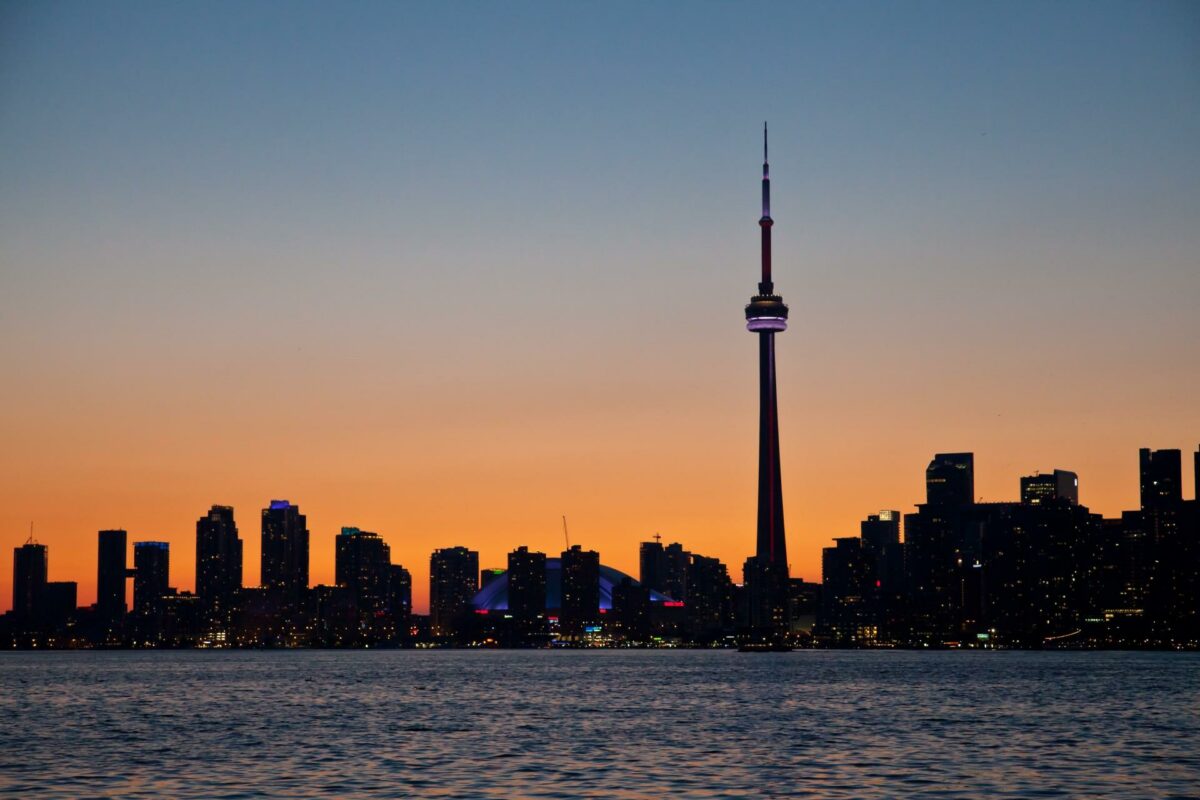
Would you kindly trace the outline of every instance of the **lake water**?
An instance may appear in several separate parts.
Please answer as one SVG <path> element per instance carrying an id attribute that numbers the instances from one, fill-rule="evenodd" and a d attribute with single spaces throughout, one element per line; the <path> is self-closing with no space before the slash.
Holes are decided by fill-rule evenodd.
<path id="1" fill-rule="evenodd" d="M 1200 797 L 1200 655 L 1160 653 L 884 652 L 812 652 L 743 655 L 727 651 L 367 651 L 151 652 L 0 653 L 0 797 L 308 798 L 313 797 L 749 797 L 880 798 L 905 797 Z"/>

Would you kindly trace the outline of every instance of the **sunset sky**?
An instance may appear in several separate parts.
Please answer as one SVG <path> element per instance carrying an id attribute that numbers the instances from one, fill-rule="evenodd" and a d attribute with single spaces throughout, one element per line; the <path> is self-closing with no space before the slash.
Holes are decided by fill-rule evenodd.
<path id="1" fill-rule="evenodd" d="M 977 496 L 1016 500 L 1019 475 L 1060 468 L 1079 472 L 1081 502 L 1110 517 L 1137 504 L 1137 447 L 1183 448 L 1185 497 L 1191 497 L 1191 454 L 1200 442 L 1200 5 L 1193 3 L 162 3 L 5 3 L 0 7 L 0 611 L 12 606 L 12 551 L 33 531 L 49 548 L 50 580 L 78 580 L 81 605 L 95 601 L 97 529 L 124 526 L 132 541 L 170 541 L 172 585 L 194 587 L 195 521 L 214 503 L 233 505 L 245 548 L 245 584 L 259 581 L 259 511 L 274 497 L 294 501 L 309 518 L 313 583 L 333 582 L 333 537 L 343 524 L 378 531 L 413 574 L 416 608 L 426 608 L 430 550 L 464 543 L 496 567 L 517 544 L 558 553 L 566 514 L 572 539 L 636 576 L 638 542 L 656 534 L 727 562 L 736 581 L 755 541 L 758 343 L 744 328 L 743 307 L 757 284 L 761 122 L 770 120 L 776 287 L 791 307 L 791 328 L 777 339 L 785 512 L 793 575 L 819 580 L 821 548 L 882 507 L 908 511 L 923 498 L 923 470 L 934 451 L 974 451 Z"/>

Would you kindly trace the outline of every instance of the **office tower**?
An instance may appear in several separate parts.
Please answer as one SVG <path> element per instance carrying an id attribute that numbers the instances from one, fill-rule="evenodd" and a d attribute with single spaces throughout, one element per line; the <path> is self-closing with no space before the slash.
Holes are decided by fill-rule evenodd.
<path id="1" fill-rule="evenodd" d="M 683 601 L 688 600 L 688 584 L 687 580 L 688 568 L 691 558 L 691 553 L 683 549 L 682 545 L 678 543 L 672 543 L 666 547 L 664 552 L 665 568 L 665 593 L 674 600 Z"/>
<path id="2" fill-rule="evenodd" d="M 1020 477 L 1021 503 L 1028 505 L 1040 505 L 1059 502 L 1065 502 L 1072 505 L 1078 505 L 1078 478 L 1074 472 L 1055 469 L 1052 473 Z"/>
<path id="3" fill-rule="evenodd" d="M 562 596 L 560 612 L 560 628 L 563 638 L 572 641 L 582 640 L 590 627 L 598 625 L 600 602 L 600 565 L 598 551 L 583 551 L 580 545 L 576 545 L 561 553 L 561 568 Z"/>
<path id="4" fill-rule="evenodd" d="M 501 568 L 483 568 L 480 573 L 480 581 L 479 585 L 481 590 L 493 581 L 505 577 L 505 570 Z"/>
<path id="5" fill-rule="evenodd" d="M 461 627 L 474 595 L 478 589 L 478 553 L 461 546 L 435 550 L 431 556 L 430 577 L 430 621 L 433 635 L 440 638 L 452 637 Z"/>
<path id="6" fill-rule="evenodd" d="M 864 547 L 872 553 L 881 554 L 888 548 L 899 544 L 900 524 L 900 512 L 893 510 L 882 510 L 876 515 L 870 515 L 860 523 L 860 532 Z"/>
<path id="7" fill-rule="evenodd" d="M 226 611 L 230 607 L 233 596 L 242 586 L 243 562 L 243 544 L 238 535 L 233 508 L 228 506 L 213 505 L 206 515 L 198 519 L 196 526 L 196 592 L 206 609 Z"/>
<path id="8" fill-rule="evenodd" d="M 873 624 L 877 626 L 881 635 L 885 632 L 892 633 L 895 627 L 890 611 L 901 605 L 904 586 L 904 547 L 899 540 L 901 514 L 894 510 L 881 510 L 878 514 L 870 515 L 860 523 L 862 548 L 871 568 L 873 585 L 868 592 L 868 604 Z"/>
<path id="9" fill-rule="evenodd" d="M 651 590 L 666 593 L 666 558 L 664 549 L 658 536 L 653 542 L 641 542 L 639 550 L 639 581 L 641 585 Z"/>
<path id="10" fill-rule="evenodd" d="M 530 552 L 527 547 L 522 546 L 508 554 L 508 612 L 512 617 L 519 636 L 526 636 L 541 633 L 546 609 L 546 554 L 539 552 Z"/>
<path id="11" fill-rule="evenodd" d="M 650 616 L 651 612 L 650 589 L 626 576 L 612 586 L 612 607 L 608 617 L 608 623 L 611 627 L 612 636 L 615 640 L 629 643 L 650 642 Z"/>
<path id="12" fill-rule="evenodd" d="M 12 609 L 14 617 L 23 624 L 28 625 L 37 622 L 42 598 L 47 581 L 48 567 L 48 553 L 46 545 L 34 543 L 32 536 L 25 544 L 14 549 L 13 584 L 13 598 Z"/>
<path id="13" fill-rule="evenodd" d="M 919 643 L 934 643 L 958 639 L 979 598 L 980 571 L 973 569 L 981 556 L 981 527 L 973 497 L 973 454 L 969 453 L 935 454 L 926 471 L 927 502 L 918 506 L 918 513 L 905 515 L 904 528 L 905 610 L 909 638 Z"/>
<path id="14" fill-rule="evenodd" d="M 1181 451 L 1176 449 L 1166 450 L 1152 450 L 1144 448 L 1139 450 L 1140 493 L 1142 509 L 1160 509 L 1178 505 L 1182 499 Z"/>
<path id="15" fill-rule="evenodd" d="M 973 504 L 974 500 L 973 453 L 939 453 L 934 456 L 926 471 L 927 505 L 962 506 Z"/>
<path id="16" fill-rule="evenodd" d="M 123 530 L 101 530 L 98 536 L 97 618 L 101 628 L 111 628 L 119 624 L 126 612 L 126 579 L 128 575 L 127 550 L 127 533 Z"/>
<path id="17" fill-rule="evenodd" d="M 870 596 L 873 588 L 874 574 L 871 555 L 863 547 L 863 540 L 857 537 L 835 538 L 835 546 L 822 549 L 822 579 L 819 609 L 818 630 L 833 642 L 841 644 L 868 644 L 875 641 L 877 634 L 870 607 Z"/>
<path id="18" fill-rule="evenodd" d="M 353 527 L 343 527 L 335 542 L 335 580 L 337 585 L 349 589 L 360 612 L 370 614 L 384 611 L 388 605 L 390 570 L 390 548 L 378 534 Z"/>
<path id="19" fill-rule="evenodd" d="M 685 609 L 686 626 L 688 638 L 697 642 L 710 642 L 718 640 L 733 627 L 733 586 L 726 566 L 719 559 L 692 554 L 687 569 L 687 595 Z"/>
<path id="20" fill-rule="evenodd" d="M 788 308 L 774 291 L 771 256 L 770 180 L 767 153 L 767 132 L 764 124 L 764 157 L 762 187 L 762 215 L 759 221 L 761 233 L 761 278 L 757 293 L 744 310 L 748 329 L 759 337 L 759 378 L 760 400 L 757 535 L 756 555 L 746 564 L 744 572 L 749 600 L 749 623 L 756 637 L 778 639 L 788 632 L 789 599 L 788 572 L 780 464 L 774 341 L 775 334 L 787 329 Z"/>
<path id="21" fill-rule="evenodd" d="M 165 597 L 169 591 L 169 544 L 165 542 L 148 541 L 134 543 L 134 609 L 137 614 L 144 616 L 156 615 L 162 611 Z"/>
<path id="22" fill-rule="evenodd" d="M 309 535 L 305 517 L 296 506 L 285 500 L 272 500 L 267 508 L 262 510 L 261 582 L 263 587 L 281 590 L 296 597 L 309 586 Z"/>
<path id="23" fill-rule="evenodd" d="M 398 634 L 403 638 L 408 636 L 408 632 L 411 622 L 412 596 L 412 584 L 410 572 L 401 565 L 389 565 L 389 592 L 388 609 L 391 615 Z"/>

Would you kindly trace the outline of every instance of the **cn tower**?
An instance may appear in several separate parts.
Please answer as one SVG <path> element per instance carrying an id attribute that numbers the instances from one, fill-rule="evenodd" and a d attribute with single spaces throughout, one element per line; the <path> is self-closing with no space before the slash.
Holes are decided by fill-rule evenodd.
<path id="1" fill-rule="evenodd" d="M 787 574 L 787 563 L 780 467 L 774 339 L 776 333 L 786 330 L 788 310 L 781 297 L 775 294 L 772 278 L 771 237 L 773 222 L 770 213 L 770 184 L 767 145 L 767 128 L 764 122 L 764 156 L 762 186 L 762 215 L 759 221 L 761 232 L 761 278 L 757 292 L 745 309 L 747 329 L 759 336 L 760 421 L 758 487 L 757 538 L 756 557 L 760 566 L 773 568 Z"/>

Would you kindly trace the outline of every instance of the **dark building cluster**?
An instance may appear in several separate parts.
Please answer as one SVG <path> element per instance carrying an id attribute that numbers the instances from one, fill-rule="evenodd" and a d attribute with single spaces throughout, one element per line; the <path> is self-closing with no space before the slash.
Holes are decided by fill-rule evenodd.
<path id="1" fill-rule="evenodd" d="M 261 512 L 261 587 L 243 587 L 242 543 L 230 506 L 214 506 L 196 523 L 196 592 L 180 592 L 169 585 L 171 548 L 163 541 L 132 542 L 123 529 L 98 532 L 97 602 L 78 609 L 76 583 L 48 581 L 48 548 L 31 540 L 14 551 L 13 609 L 0 620 L 0 645 L 22 647 L 380 647 L 445 645 L 528 647 L 802 645 L 866 647 L 1197 647 L 1200 643 L 1200 502 L 1183 499 L 1179 450 L 1140 451 L 1141 508 L 1108 520 L 1080 505 L 1076 474 L 1061 470 L 1020 478 L 1020 502 L 981 503 L 975 500 L 973 454 L 937 454 L 926 469 L 926 500 L 910 515 L 887 509 L 865 518 L 856 537 L 840 538 L 823 551 L 821 585 L 793 578 L 769 558 L 747 558 L 739 585 L 724 563 L 655 537 L 640 544 L 638 579 L 602 564 L 599 553 L 576 545 L 554 555 L 517 547 L 502 566 L 480 569 L 479 553 L 463 546 L 438 549 L 430 557 L 429 616 L 413 614 L 411 573 L 391 560 L 390 547 L 377 533 L 345 526 L 335 538 L 335 584 L 310 586 L 308 523 L 296 505 L 274 500 Z M 125 604 L 132 578 L 132 606 Z"/>
<path id="2" fill-rule="evenodd" d="M 48 548 L 31 540 L 14 551 L 14 608 L 0 620 L 0 644 L 21 647 L 186 647 L 359 646 L 411 641 L 411 577 L 405 568 L 390 563 L 390 549 L 377 534 L 346 526 L 335 539 L 336 585 L 309 587 L 309 534 L 304 515 L 289 501 L 275 500 L 262 513 L 261 587 L 243 587 L 243 550 L 232 507 L 215 505 L 196 523 L 196 592 L 180 592 L 169 585 L 170 549 L 167 542 L 133 542 L 133 565 L 129 567 L 129 539 L 125 530 L 105 530 L 98 532 L 97 603 L 78 609 L 76 583 L 47 581 Z M 132 606 L 126 605 L 128 579 L 132 578 Z"/>
<path id="3" fill-rule="evenodd" d="M 903 519 L 903 542 L 898 511 L 884 511 L 863 521 L 860 536 L 839 539 L 823 551 L 821 592 L 815 640 L 839 646 L 1094 647 L 1195 648 L 1200 645 L 1200 500 L 1183 500 L 1180 450 L 1140 450 L 1140 508 L 1108 520 L 1080 505 L 1076 473 L 1060 470 L 1020 478 L 1020 502 L 976 502 L 972 453 L 937 454 L 926 469 L 926 501 Z M 1195 454 L 1197 493 L 1200 497 L 1200 450 Z"/>

